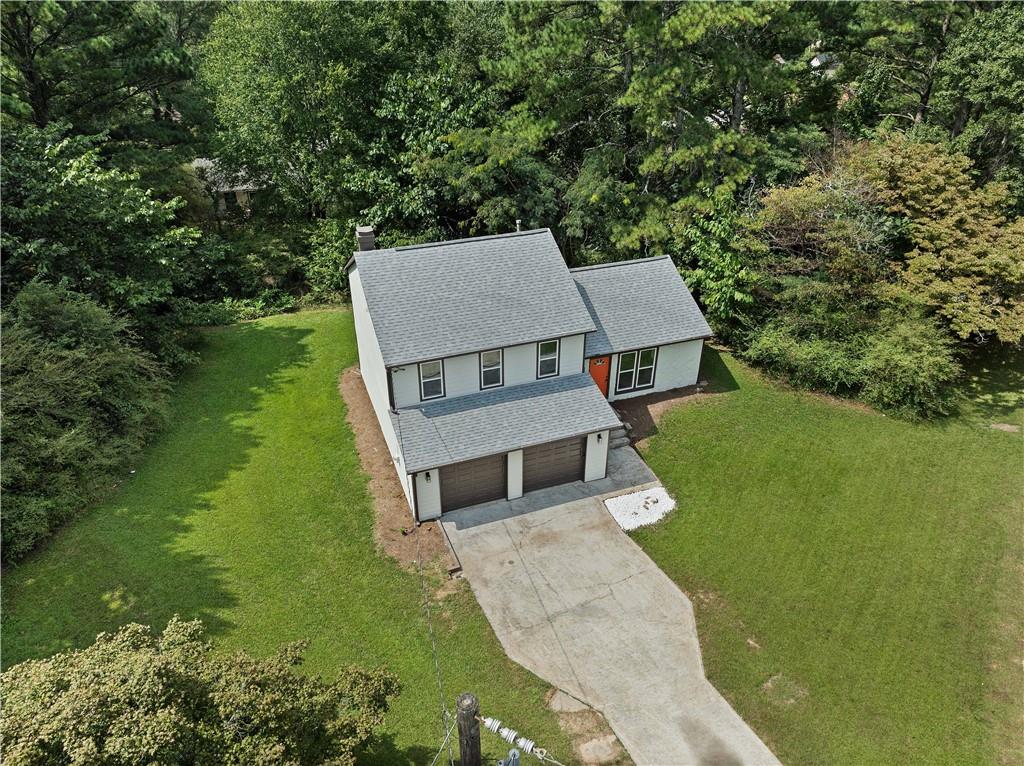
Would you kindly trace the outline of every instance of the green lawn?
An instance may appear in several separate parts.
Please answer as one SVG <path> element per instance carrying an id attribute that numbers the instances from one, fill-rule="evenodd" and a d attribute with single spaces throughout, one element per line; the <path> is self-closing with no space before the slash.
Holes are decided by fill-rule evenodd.
<path id="1" fill-rule="evenodd" d="M 937 424 L 915 425 L 768 383 L 731 357 L 708 350 L 704 372 L 720 393 L 670 410 L 645 449 L 644 456 L 678 500 L 679 509 L 662 524 L 636 533 L 634 538 L 695 601 L 708 676 L 787 764 L 985 764 L 1022 762 L 1020 719 L 1024 697 L 1020 667 L 1021 588 L 1024 449 L 1022 434 L 991 430 L 989 422 L 1024 424 L 1022 357 L 1003 357 L 973 371 L 971 396 L 959 416 Z"/>
<path id="2" fill-rule="evenodd" d="M 307 670 L 329 676 L 342 664 L 387 665 L 399 675 L 404 688 L 368 763 L 429 763 L 441 741 L 438 693 L 417 578 L 375 553 L 371 504 L 337 389 L 338 372 L 357 361 L 350 313 L 330 310 L 278 317 L 209 331 L 202 362 L 174 393 L 172 424 L 113 496 L 59 533 L 36 557 L 3 573 L 3 661 L 5 665 L 89 643 L 97 633 L 133 621 L 162 626 L 173 613 L 202 618 L 217 646 L 269 653 L 282 642 L 310 638 Z M 507 720 L 566 762 L 571 756 L 568 742 L 542 701 L 548 686 L 507 660 L 465 584 L 438 608 L 435 620 L 448 699 L 467 689 L 479 694 L 485 713 Z M 485 734 L 485 750 L 494 757 L 503 752 L 495 738 Z"/>

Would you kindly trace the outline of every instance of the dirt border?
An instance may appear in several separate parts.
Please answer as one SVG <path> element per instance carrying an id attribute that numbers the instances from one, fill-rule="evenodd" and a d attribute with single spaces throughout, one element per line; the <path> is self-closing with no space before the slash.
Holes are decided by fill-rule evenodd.
<path id="1" fill-rule="evenodd" d="M 374 508 L 374 540 L 379 551 L 395 560 L 405 568 L 415 570 L 417 565 L 418 548 L 424 565 L 441 565 L 449 572 L 458 565 L 451 551 L 438 522 L 430 521 L 416 525 L 394 466 L 393 460 L 382 433 L 358 367 L 354 366 L 343 371 L 339 379 L 338 389 L 347 409 L 347 420 L 353 432 L 361 466 L 369 479 L 368 485 Z"/>

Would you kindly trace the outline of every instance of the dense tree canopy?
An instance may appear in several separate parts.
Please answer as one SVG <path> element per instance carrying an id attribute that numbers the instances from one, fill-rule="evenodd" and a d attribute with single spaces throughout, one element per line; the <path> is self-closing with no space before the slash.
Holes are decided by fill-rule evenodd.
<path id="1" fill-rule="evenodd" d="M 1 726 L 5 762 L 27 766 L 56 766 L 85 763 L 115 766 L 146 763 L 211 764 L 278 764 L 347 766 L 356 762 L 356 757 L 378 727 L 399 687 L 394 675 L 382 670 L 343 669 L 336 681 L 329 683 L 294 672 L 302 657 L 303 644 L 288 645 L 272 658 L 258 659 L 241 652 L 226 657 L 215 653 L 203 639 L 201 624 L 173 618 L 159 636 L 142 625 L 128 625 L 113 634 L 101 633 L 90 647 L 16 665 L 3 673 L 5 704 Z"/>

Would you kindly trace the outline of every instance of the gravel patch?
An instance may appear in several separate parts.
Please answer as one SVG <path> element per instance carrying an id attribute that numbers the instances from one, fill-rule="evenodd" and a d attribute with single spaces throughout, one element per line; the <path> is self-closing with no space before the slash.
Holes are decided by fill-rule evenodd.
<path id="1" fill-rule="evenodd" d="M 661 485 L 643 490 L 606 499 L 605 506 L 622 529 L 628 531 L 657 522 L 675 508 L 676 503 Z"/>

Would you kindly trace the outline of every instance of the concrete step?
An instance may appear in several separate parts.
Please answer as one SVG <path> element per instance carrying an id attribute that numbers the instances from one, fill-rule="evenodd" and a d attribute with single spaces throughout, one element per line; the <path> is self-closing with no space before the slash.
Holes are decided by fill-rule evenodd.
<path id="1" fill-rule="evenodd" d="M 611 439 L 609 443 L 609 448 L 613 449 L 629 445 L 631 440 L 625 436 L 620 436 Z"/>

